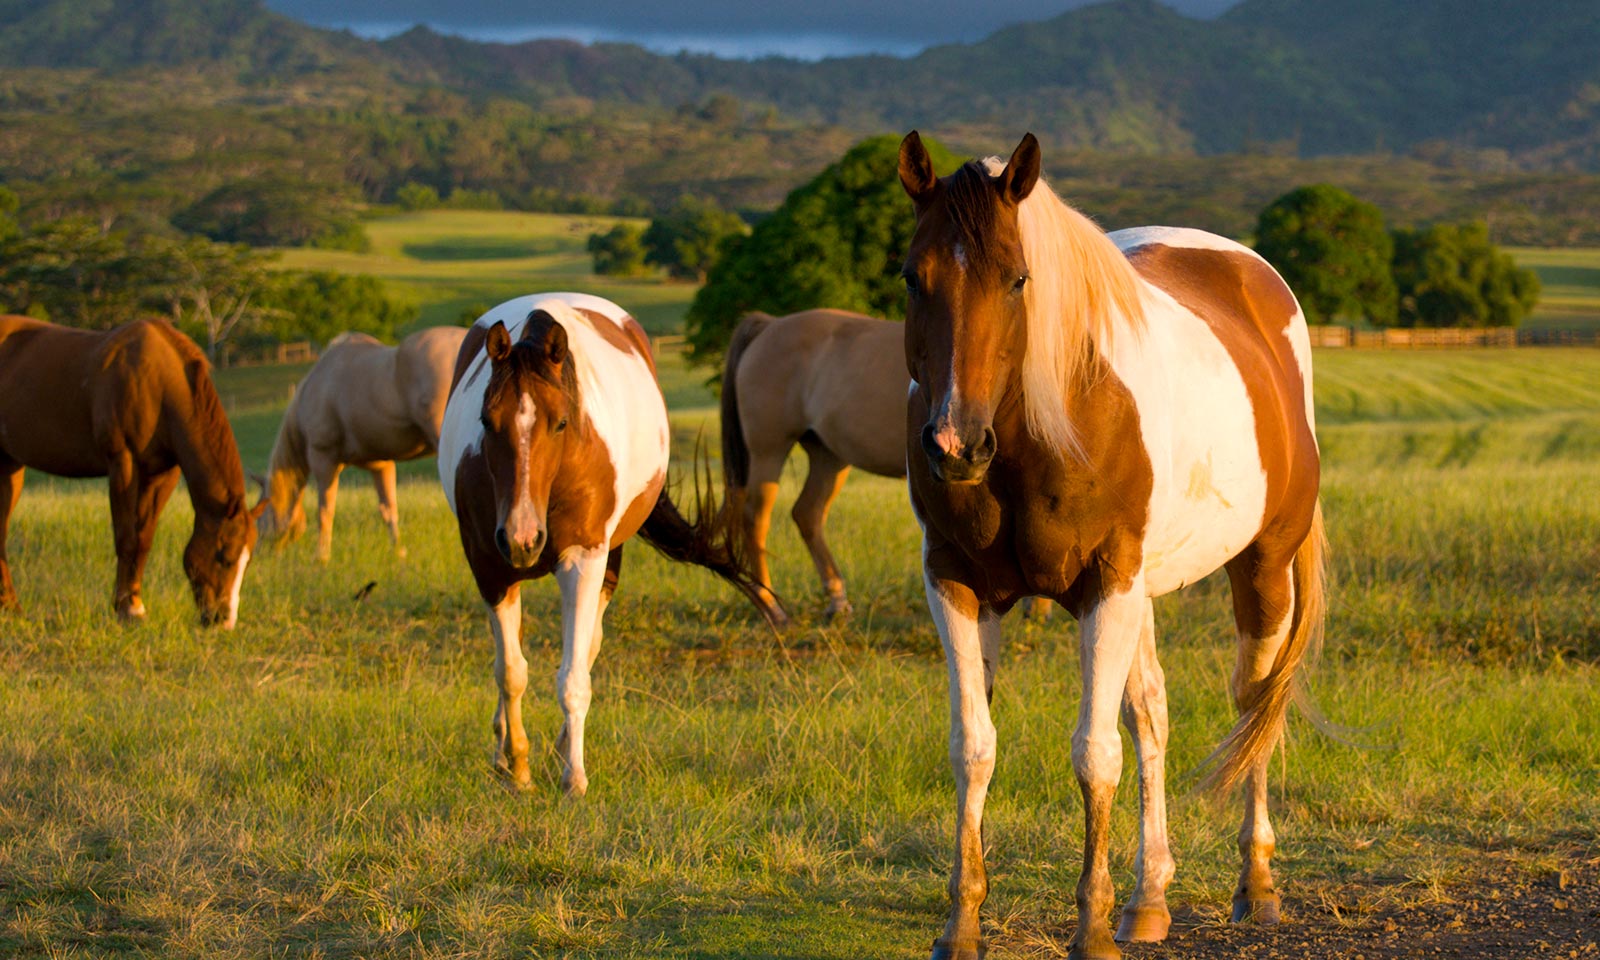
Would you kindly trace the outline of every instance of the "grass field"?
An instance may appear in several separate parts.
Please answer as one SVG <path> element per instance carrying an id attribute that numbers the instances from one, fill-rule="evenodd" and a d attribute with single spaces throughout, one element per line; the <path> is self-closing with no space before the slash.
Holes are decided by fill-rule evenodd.
<path id="1" fill-rule="evenodd" d="M 11 545 L 26 614 L 6 617 L 0 655 L 0 954 L 23 956 L 518 956 L 776 958 L 923 957 L 942 915 L 952 830 L 942 659 L 917 586 L 917 537 L 899 482 L 853 477 L 830 524 L 858 612 L 849 626 L 821 627 L 810 567 L 789 524 L 774 529 L 775 573 L 803 624 L 780 639 L 713 579 L 631 548 L 596 677 L 587 798 L 561 800 L 551 740 L 560 722 L 549 681 L 559 654 L 553 586 L 526 591 L 526 641 L 534 680 L 526 707 L 536 766 L 532 794 L 508 795 L 489 774 L 490 645 L 447 510 L 425 463 L 401 487 L 408 560 L 390 555 L 367 487 L 347 487 L 330 565 L 317 568 L 304 541 L 253 565 L 238 631 L 199 631 L 178 562 L 190 515 L 180 496 L 163 519 L 146 585 L 151 622 L 127 629 L 110 617 L 111 554 L 101 485 L 36 484 L 23 496 Z M 1320 705 L 1386 749 L 1354 749 L 1296 726 L 1275 801 L 1279 879 L 1293 915 L 1363 916 L 1395 904 L 1467 897 L 1486 858 L 1538 875 L 1600 854 L 1600 612 L 1594 603 L 1600 566 L 1600 353 L 1580 349 L 1501 352 L 1319 354 L 1318 386 L 1335 588 L 1329 647 L 1312 685 Z M 1075 627 L 1011 623 L 995 701 L 1002 749 L 987 822 L 993 890 L 985 913 L 997 956 L 1057 957 L 1068 934 L 1082 823 L 1067 742 L 1076 701 Z M 1225 686 L 1231 655 L 1225 586 L 1213 578 L 1157 607 L 1173 710 L 1173 771 L 1190 770 L 1229 726 Z M 1179 872 L 1171 898 L 1202 925 L 1221 917 L 1234 879 L 1236 812 L 1179 782 L 1171 803 Z M 223 371 L 247 463 L 263 464 L 290 370 Z M 1129 890 L 1137 807 L 1125 782 L 1114 828 L 1117 889 Z M 680 421 L 705 420 L 705 396 Z"/>
<path id="2" fill-rule="evenodd" d="M 1542 285 L 1541 301 L 1528 321 L 1527 326 L 1547 329 L 1600 330 L 1600 248 L 1510 248 L 1510 252 L 1520 266 L 1532 268 L 1539 274 Z"/>
<path id="3" fill-rule="evenodd" d="M 829 524 L 857 612 L 850 624 L 824 627 L 811 565 L 787 520 L 773 527 L 774 573 L 800 625 L 779 638 L 715 579 L 631 546 L 598 665 L 588 735 L 590 794 L 576 803 L 559 797 L 553 674 L 560 654 L 554 584 L 524 590 L 534 791 L 510 795 L 489 773 L 489 724 L 495 700 L 488 626 L 428 460 L 408 465 L 400 491 L 407 560 L 390 553 L 369 486 L 348 473 L 330 564 L 316 566 L 308 541 L 258 558 L 246 581 L 240 628 L 227 634 L 199 630 L 180 566 L 192 514 L 180 495 L 162 519 L 145 585 L 150 621 L 125 628 L 109 612 L 113 562 L 103 482 L 27 481 L 9 545 L 25 613 L 0 618 L 0 957 L 557 957 L 793 960 L 924 957 L 942 921 L 953 829 L 943 664 L 919 585 L 918 535 L 900 481 L 853 476 Z M 1319 705 L 1371 747 L 1329 741 L 1298 720 L 1273 778 L 1278 876 L 1289 924 L 1377 930 L 1397 905 L 1453 911 L 1500 889 L 1499 870 L 1530 879 L 1594 875 L 1600 840 L 1600 350 L 1521 349 L 1448 352 L 1319 352 L 1316 379 L 1334 585 L 1327 649 L 1310 685 Z M 1068 740 L 1077 702 L 1076 627 L 1063 618 L 1040 625 L 1011 619 L 994 699 L 1001 751 L 987 816 L 991 894 L 984 914 L 995 957 L 1062 957 L 1070 934 L 1082 823 Z M 374 222 L 371 255 L 295 254 L 293 263 L 367 270 L 409 287 L 432 320 L 536 288 L 598 289 L 671 331 L 693 290 L 682 286 L 596 287 L 565 218 L 449 212 Z M 1185 777 L 1230 726 L 1231 625 L 1225 583 L 1213 577 L 1157 604 L 1173 716 L 1171 822 L 1179 871 L 1169 897 L 1191 929 L 1220 929 L 1236 873 L 1237 806 L 1194 791 Z M 262 468 L 297 368 L 250 368 L 217 374 L 248 469 Z M 702 375 L 671 355 L 661 365 L 682 454 L 716 424 Z M 1119 896 L 1130 890 L 1138 807 L 1125 777 L 1114 821 L 1113 869 Z M 1551 956 L 1533 930 L 1519 956 Z M 793 463 L 779 517 L 799 486 Z"/>

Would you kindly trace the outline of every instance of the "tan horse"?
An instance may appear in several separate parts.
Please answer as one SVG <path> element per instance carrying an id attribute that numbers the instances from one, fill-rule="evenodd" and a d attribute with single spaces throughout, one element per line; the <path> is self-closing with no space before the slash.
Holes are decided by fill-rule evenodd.
<path id="1" fill-rule="evenodd" d="M 909 379 L 904 361 L 902 324 L 838 310 L 818 309 L 775 318 L 763 313 L 750 313 L 738 324 L 727 350 L 721 399 L 723 470 L 729 505 L 741 504 L 749 558 L 763 587 L 772 591 L 766 545 L 783 465 L 797 442 L 809 458 L 807 477 L 791 512 L 828 596 L 827 618 L 848 615 L 851 609 L 842 577 L 822 532 L 829 510 L 852 466 L 886 477 L 905 476 L 905 406 Z"/>
<path id="2" fill-rule="evenodd" d="M 903 269 L 908 298 L 904 349 L 915 385 L 908 402 L 908 487 L 923 533 L 925 593 L 946 653 L 958 819 L 949 918 L 932 954 L 938 960 L 976 960 L 984 954 L 978 911 L 987 894 L 981 818 L 998 748 L 989 705 L 1000 654 L 1002 616 L 1022 597 L 1043 595 L 1056 600 L 1080 620 L 1081 691 L 1071 754 L 1085 809 L 1085 837 L 1071 957 L 1107 960 L 1120 956 L 1108 920 L 1114 897 L 1108 862 L 1111 810 L 1123 763 L 1119 713 L 1135 745 L 1141 816 L 1136 883 L 1115 937 L 1127 941 L 1164 940 L 1171 922 L 1164 892 L 1174 873 L 1165 817 L 1164 761 L 1168 732 L 1165 680 L 1158 660 L 1152 600 L 1225 567 L 1233 596 L 1236 659 L 1230 687 L 1240 719 L 1214 755 L 1220 785 L 1245 784 L 1244 819 L 1237 839 L 1243 862 L 1232 904 L 1233 920 L 1275 923 L 1281 906 L 1269 864 L 1276 845 L 1267 806 L 1267 762 L 1282 734 L 1298 668 L 1320 637 L 1324 599 L 1322 526 L 1308 328 L 1291 291 L 1268 264 L 1247 247 L 1202 231 L 1154 227 L 1103 233 L 1041 182 L 1039 143 L 1027 134 L 1008 160 L 974 161 L 940 180 L 916 132 L 902 143 L 899 171 L 918 221 Z"/>
<path id="3" fill-rule="evenodd" d="M 204 623 L 232 627 L 236 621 L 243 577 L 256 541 L 254 518 L 247 508 L 244 475 L 232 431 L 209 375 L 206 360 L 194 343 L 163 320 L 140 320 L 106 332 L 71 329 L 20 316 L 0 316 L 0 610 L 18 606 L 6 554 L 7 523 L 21 493 L 25 467 L 64 477 L 108 476 L 114 539 L 118 563 L 113 606 L 119 615 L 133 620 L 146 615 L 141 595 L 142 575 L 160 513 L 182 474 L 195 511 L 194 531 L 184 551 L 184 567 Z"/>
<path id="4" fill-rule="evenodd" d="M 295 539 L 304 531 L 306 520 L 300 497 L 309 477 L 315 478 L 318 494 L 318 559 L 326 561 L 329 556 L 340 474 L 346 465 L 356 465 L 372 472 L 381 515 L 397 551 L 401 552 L 394 463 L 435 454 L 456 355 L 467 331 L 462 327 L 433 327 L 411 335 L 394 347 L 361 333 L 347 333 L 337 336 L 297 387 L 275 441 L 262 498 L 267 507 L 260 520 L 260 534 L 268 540 Z"/>

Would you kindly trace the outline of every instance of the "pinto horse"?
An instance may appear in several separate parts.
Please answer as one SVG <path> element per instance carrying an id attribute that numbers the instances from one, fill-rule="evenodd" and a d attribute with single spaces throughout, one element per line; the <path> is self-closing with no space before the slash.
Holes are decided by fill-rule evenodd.
<path id="1" fill-rule="evenodd" d="M 395 347 L 362 333 L 344 333 L 336 337 L 297 386 L 274 443 L 261 497 L 266 506 L 258 524 L 263 539 L 298 538 L 307 521 L 300 497 L 309 477 L 317 482 L 318 560 L 329 559 L 340 473 L 347 464 L 358 465 L 372 473 L 381 515 L 396 551 L 405 554 L 400 542 L 395 463 L 435 453 L 455 361 L 466 331 L 458 327 L 433 327 L 412 334 Z"/>
<path id="2" fill-rule="evenodd" d="M 618 582 L 624 542 L 637 533 L 670 559 L 703 565 L 739 587 L 772 623 L 783 613 L 742 567 L 734 550 L 736 532 L 721 526 L 727 512 L 702 509 L 695 524 L 684 520 L 666 492 L 670 430 L 647 336 L 635 320 L 616 304 L 577 292 L 524 296 L 495 307 L 476 322 L 461 346 L 441 435 L 438 464 L 442 486 L 458 521 L 461 542 L 479 591 L 490 610 L 499 698 L 493 722 L 495 770 L 520 789 L 532 784 L 520 706 L 528 671 L 520 644 L 520 582 L 554 573 L 562 598 L 562 657 L 556 684 L 565 720 L 557 748 L 564 758 L 563 787 L 571 796 L 585 793 L 584 726 L 591 695 L 590 672 L 600 647 L 603 615 Z"/>
<path id="3" fill-rule="evenodd" d="M 1323 544 L 1308 335 L 1296 298 L 1268 264 L 1244 246 L 1201 231 L 1146 227 L 1106 235 L 1039 181 L 1040 146 L 1027 134 L 1008 161 L 973 161 L 941 180 L 915 131 L 900 146 L 899 176 L 915 207 L 916 226 L 903 271 L 909 298 L 904 347 L 913 384 L 908 405 L 908 484 L 923 533 L 926 598 L 946 652 L 958 821 L 949 918 L 933 957 L 981 957 L 979 908 L 987 893 L 980 820 L 997 753 L 989 702 L 1000 644 L 1000 617 L 1023 596 L 1054 598 L 1079 619 L 1082 693 L 1071 755 L 1085 805 L 1086 834 L 1071 957 L 1118 957 L 1107 918 L 1114 900 L 1107 859 L 1110 810 L 1122 763 L 1118 710 L 1135 744 L 1141 801 L 1137 883 L 1116 934 L 1124 941 L 1164 940 L 1170 921 L 1164 893 L 1174 871 L 1165 824 L 1164 761 L 1168 730 L 1164 677 L 1156 655 L 1152 599 L 1225 567 L 1230 580 L 1238 639 L 1231 691 L 1241 718 L 1213 756 L 1215 783 L 1246 784 L 1240 872 L 1232 919 L 1274 923 L 1280 910 L 1268 863 L 1275 844 L 1267 809 L 1267 761 L 1283 730 L 1297 666 L 1319 639 L 1323 604 Z"/>
<path id="4" fill-rule="evenodd" d="M 117 566 L 113 608 L 125 619 L 145 616 L 140 583 L 160 513 L 182 474 L 195 510 L 194 530 L 182 558 L 203 623 L 235 626 L 242 582 L 256 539 L 255 518 L 246 505 L 243 470 L 233 434 L 209 375 L 205 357 L 189 339 L 163 320 L 140 320 L 106 332 L 72 329 L 18 316 L 0 316 L 0 609 L 18 605 L 5 551 L 8 521 L 20 495 L 25 467 L 65 477 L 108 476 Z"/>

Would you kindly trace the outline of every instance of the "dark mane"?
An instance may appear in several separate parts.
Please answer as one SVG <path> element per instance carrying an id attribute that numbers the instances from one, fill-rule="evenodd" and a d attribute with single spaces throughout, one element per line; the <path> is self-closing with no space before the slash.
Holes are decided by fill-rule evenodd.
<path id="1" fill-rule="evenodd" d="M 213 459 L 215 468 L 221 472 L 231 500 L 234 486 L 239 489 L 238 502 L 244 503 L 244 479 L 243 468 L 230 423 L 210 375 L 209 361 L 197 345 L 164 318 L 150 318 L 147 323 L 178 355 L 190 393 L 193 429 Z"/>
<path id="2" fill-rule="evenodd" d="M 522 338 L 517 341 L 505 361 L 506 376 L 492 379 L 487 389 L 485 401 L 490 406 L 505 401 L 504 391 L 514 388 L 524 374 L 535 376 L 560 387 L 571 405 L 574 415 L 581 410 L 581 398 L 576 373 L 576 366 L 570 356 L 570 340 L 568 352 L 561 365 L 559 384 L 548 376 L 545 346 L 553 327 L 558 326 L 557 322 L 547 311 L 537 310 L 530 314 L 524 329 Z"/>

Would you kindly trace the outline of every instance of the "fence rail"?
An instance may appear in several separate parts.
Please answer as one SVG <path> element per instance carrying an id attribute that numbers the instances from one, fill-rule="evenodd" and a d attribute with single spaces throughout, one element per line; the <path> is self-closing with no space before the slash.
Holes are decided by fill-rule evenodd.
<path id="1" fill-rule="evenodd" d="M 1600 345 L 1600 331 L 1486 329 L 1476 328 L 1400 328 L 1378 331 L 1356 330 L 1348 326 L 1328 325 L 1313 325 L 1308 328 L 1312 347 L 1367 349 L 1444 349 L 1478 347 L 1511 347 L 1521 345 L 1544 345 L 1589 346 Z"/>

